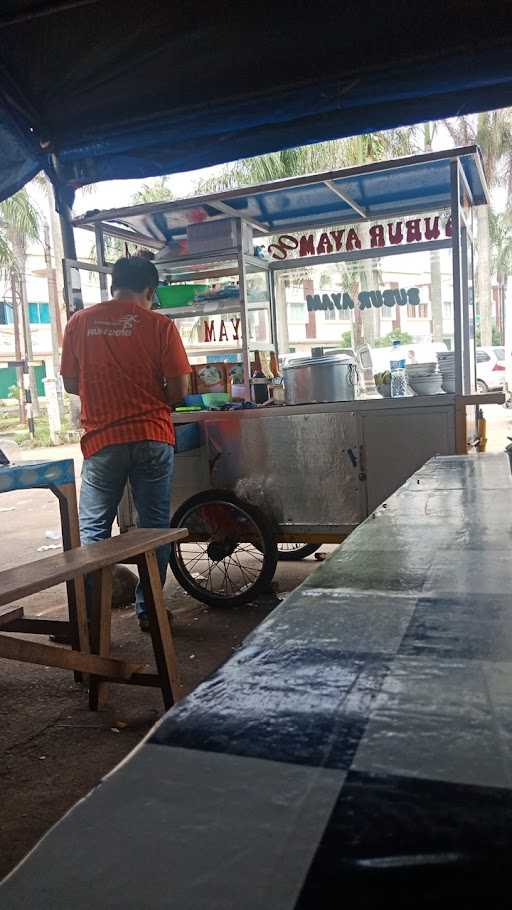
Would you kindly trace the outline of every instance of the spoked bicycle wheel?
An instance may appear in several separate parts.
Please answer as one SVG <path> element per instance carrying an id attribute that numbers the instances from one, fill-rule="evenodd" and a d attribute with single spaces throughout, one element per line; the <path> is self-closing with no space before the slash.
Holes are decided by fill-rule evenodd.
<path id="1" fill-rule="evenodd" d="M 247 603 L 268 587 L 275 573 L 277 562 L 277 546 L 271 525 L 260 510 L 241 501 L 230 492 L 208 491 L 194 496 L 182 504 L 173 517 L 171 527 L 186 527 L 189 532 L 189 539 L 171 544 L 170 566 L 179 584 L 195 598 L 210 606 L 234 606 Z"/>
<path id="2" fill-rule="evenodd" d="M 311 555 L 319 549 L 319 545 L 298 543 L 278 543 L 278 561 L 299 561 Z"/>

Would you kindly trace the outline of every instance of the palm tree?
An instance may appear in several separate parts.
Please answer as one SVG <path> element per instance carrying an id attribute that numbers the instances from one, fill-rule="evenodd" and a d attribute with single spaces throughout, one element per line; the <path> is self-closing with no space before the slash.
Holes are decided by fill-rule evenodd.
<path id="1" fill-rule="evenodd" d="M 131 197 L 130 204 L 135 204 L 153 202 L 169 201 L 173 199 L 174 195 L 169 185 L 169 176 L 163 176 L 154 179 L 152 183 L 144 183 Z"/>
<path id="2" fill-rule="evenodd" d="M 500 186 L 506 186 L 509 204 L 512 197 L 512 109 L 506 108 L 501 110 L 482 113 L 472 117 L 466 116 L 444 121 L 446 127 L 455 144 L 462 145 L 477 143 L 482 151 L 485 170 L 490 189 Z M 492 317 L 489 206 L 480 206 L 476 208 L 478 253 L 477 290 L 477 301 L 479 306 L 481 345 L 492 345 Z"/>
<path id="3" fill-rule="evenodd" d="M 432 317 L 432 340 L 435 342 L 443 342 L 443 327 L 442 279 L 441 272 L 441 259 L 439 250 L 430 251 L 430 297 Z M 433 142 L 439 124 L 435 122 L 426 122 L 423 126 L 423 144 L 425 152 L 432 152 Z"/>
<path id="4" fill-rule="evenodd" d="M 14 297 L 19 299 L 23 323 L 25 347 L 25 357 L 30 363 L 33 359 L 33 355 L 30 329 L 28 299 L 26 281 L 27 259 L 27 247 L 28 243 L 39 239 L 40 227 L 39 213 L 33 204 L 26 190 L 22 189 L 12 196 L 0 203 L 0 269 L 10 273 Z M 34 416 L 39 416 L 39 405 L 34 368 L 29 366 L 30 386 Z M 17 300 L 13 298 L 13 308 L 17 306 Z"/>
<path id="5" fill-rule="evenodd" d="M 492 273 L 496 275 L 498 290 L 498 303 L 501 316 L 499 323 L 499 328 L 501 335 L 501 343 L 505 342 L 503 337 L 505 306 L 508 282 L 512 272 L 512 223 L 510 213 L 495 213 L 491 212 L 489 220 L 491 247 L 491 259 Z"/>

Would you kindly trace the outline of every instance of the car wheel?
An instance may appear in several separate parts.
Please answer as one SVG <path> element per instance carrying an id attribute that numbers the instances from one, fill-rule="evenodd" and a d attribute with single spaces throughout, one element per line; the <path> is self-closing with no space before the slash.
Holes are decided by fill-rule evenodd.
<path id="1" fill-rule="evenodd" d="M 476 383 L 477 391 L 480 393 L 484 393 L 488 391 L 488 387 L 484 380 L 479 379 Z"/>

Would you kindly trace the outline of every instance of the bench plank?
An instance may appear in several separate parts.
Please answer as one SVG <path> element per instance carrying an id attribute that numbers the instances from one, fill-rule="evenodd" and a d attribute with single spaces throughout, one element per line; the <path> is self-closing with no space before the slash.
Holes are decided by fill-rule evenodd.
<path id="1" fill-rule="evenodd" d="M 4 606 L 0 608 L 0 629 L 14 621 L 23 618 L 23 608 L 18 606 Z"/>
<path id="2" fill-rule="evenodd" d="M 186 538 L 188 534 L 186 529 L 134 529 L 110 539 L 75 548 L 67 551 L 25 564 L 20 565 L 0 572 L 0 606 L 54 586 L 61 583 L 112 565 L 154 549 L 168 543 Z"/>
<path id="3" fill-rule="evenodd" d="M 138 672 L 144 667 L 144 663 L 113 658 L 83 653 L 14 637 L 13 635 L 0 634 L 0 657 L 30 663 L 67 669 L 77 669 L 82 672 L 119 679 L 128 680 L 133 673 Z"/>

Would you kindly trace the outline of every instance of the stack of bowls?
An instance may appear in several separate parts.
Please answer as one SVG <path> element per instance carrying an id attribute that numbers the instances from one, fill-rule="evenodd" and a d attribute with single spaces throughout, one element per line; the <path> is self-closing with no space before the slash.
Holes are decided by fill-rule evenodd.
<path id="1" fill-rule="evenodd" d="M 437 357 L 439 366 L 439 370 L 442 376 L 442 385 L 444 390 L 448 393 L 455 393 L 455 352 L 438 352 Z"/>
<path id="2" fill-rule="evenodd" d="M 437 366 L 435 362 L 434 363 L 408 364 L 406 367 L 407 379 L 410 386 L 417 395 L 434 395 L 442 393 L 442 377 L 440 373 L 436 372 Z"/>
<path id="3" fill-rule="evenodd" d="M 417 395 L 422 395 L 437 394 L 440 390 L 440 386 L 436 376 L 437 363 L 421 363 L 407 364 L 406 369 L 407 380 L 410 387 Z"/>

